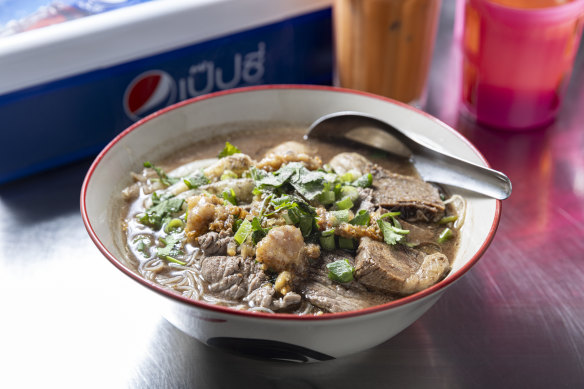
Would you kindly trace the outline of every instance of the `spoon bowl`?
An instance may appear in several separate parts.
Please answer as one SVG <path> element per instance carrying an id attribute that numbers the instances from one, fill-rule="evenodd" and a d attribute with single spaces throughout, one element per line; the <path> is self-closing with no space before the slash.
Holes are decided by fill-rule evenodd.
<path id="1" fill-rule="evenodd" d="M 366 145 L 410 159 L 420 175 L 425 181 L 455 186 L 496 199 L 503 200 L 510 196 L 512 188 L 509 178 L 501 172 L 475 164 L 438 150 L 439 145 L 433 145 L 426 139 L 416 139 L 386 122 L 368 114 L 351 111 L 342 111 L 322 116 L 312 123 L 305 137 L 309 139 L 317 139 L 327 141 L 350 141 Z"/>

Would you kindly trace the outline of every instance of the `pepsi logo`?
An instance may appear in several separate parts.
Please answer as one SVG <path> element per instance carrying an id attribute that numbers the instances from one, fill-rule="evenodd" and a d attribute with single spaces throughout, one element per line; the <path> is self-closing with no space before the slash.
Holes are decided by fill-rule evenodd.
<path id="1" fill-rule="evenodd" d="M 123 104 L 126 115 L 131 119 L 136 121 L 150 114 L 175 102 L 176 100 L 176 87 L 174 79 L 168 73 L 158 70 L 152 70 L 143 73 L 134 78 L 125 91 Z"/>

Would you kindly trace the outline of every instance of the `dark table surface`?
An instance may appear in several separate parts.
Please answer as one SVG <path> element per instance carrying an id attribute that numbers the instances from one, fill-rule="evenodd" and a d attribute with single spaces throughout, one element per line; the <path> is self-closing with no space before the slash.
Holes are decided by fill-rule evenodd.
<path id="1" fill-rule="evenodd" d="M 155 312 L 142 304 L 137 288 L 104 259 L 87 236 L 78 210 L 80 186 L 91 161 L 87 160 L 0 186 L 0 387 L 136 387 L 145 388 L 220 387 L 271 388 L 364 387 L 468 388 L 484 387 L 569 388 L 584 387 L 584 54 L 580 52 L 568 92 L 557 121 L 547 129 L 516 134 L 482 128 L 458 114 L 459 56 L 453 36 L 454 1 L 445 0 L 443 8 L 425 109 L 470 138 L 495 168 L 504 172 L 513 180 L 513 195 L 504 202 L 500 227 L 492 244 L 478 264 L 448 291 L 430 311 L 402 333 L 371 350 L 329 362 L 306 365 L 251 360 L 208 347 L 177 330 Z"/>

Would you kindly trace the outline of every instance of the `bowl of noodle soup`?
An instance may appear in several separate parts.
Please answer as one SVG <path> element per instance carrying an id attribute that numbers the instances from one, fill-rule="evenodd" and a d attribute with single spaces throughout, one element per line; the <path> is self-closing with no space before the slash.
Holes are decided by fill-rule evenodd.
<path id="1" fill-rule="evenodd" d="M 243 151 L 264 152 L 268 144 L 298 136 L 315 120 L 325 114 L 347 110 L 363 112 L 377 117 L 446 152 L 488 168 L 488 163 L 472 144 L 454 130 L 435 118 L 412 107 L 377 95 L 332 87 L 289 85 L 271 85 L 237 89 L 209 94 L 172 105 L 137 122 L 112 140 L 97 157 L 87 173 L 81 192 L 81 214 L 89 235 L 104 257 L 138 287 L 142 288 L 156 310 L 180 330 L 208 345 L 264 358 L 302 362 L 324 361 L 369 349 L 391 338 L 410 325 L 428 310 L 452 284 L 466 274 L 485 252 L 494 236 L 500 218 L 501 202 L 453 187 L 443 186 L 445 208 L 456 208 L 458 222 L 450 223 L 456 234 L 456 247 L 451 250 L 448 271 L 429 286 L 414 288 L 396 298 L 377 300 L 378 291 L 367 304 L 349 302 L 340 309 L 335 295 L 320 306 L 317 297 L 299 300 L 293 289 L 298 283 L 290 282 L 287 287 L 278 287 L 280 276 L 289 271 L 272 272 L 281 256 L 275 247 L 261 241 L 288 239 L 287 233 L 310 235 L 303 226 L 291 227 L 289 217 L 268 227 L 256 225 L 260 238 L 248 234 L 233 247 L 233 238 L 238 238 L 242 223 L 251 225 L 253 209 L 228 205 L 229 191 L 209 193 L 213 188 L 198 193 L 191 182 L 175 194 L 168 195 L 168 188 L 182 185 L 183 179 L 163 184 L 165 178 L 174 178 L 192 154 L 205 161 L 199 168 L 211 175 L 217 160 L 207 158 L 218 153 L 217 145 L 226 140 Z M 270 304 L 250 303 L 249 295 L 234 303 L 218 297 L 217 284 L 212 285 L 210 273 L 192 273 L 192 268 L 214 271 L 219 267 L 224 274 L 229 266 L 243 267 L 245 256 L 256 258 L 244 265 L 267 273 L 264 284 L 276 289 Z M 215 207 L 226 207 L 230 213 L 223 221 L 230 220 L 228 232 L 215 233 L 214 240 L 223 237 L 232 243 L 222 250 L 234 251 L 212 262 L 200 258 L 202 233 L 197 233 L 196 217 L 211 198 Z M 177 203 L 177 216 L 163 221 L 152 219 L 162 215 L 160 203 L 171 207 L 175 198 L 181 198 L 181 192 L 195 194 Z M 394 215 L 371 213 L 373 224 L 403 231 L 410 224 L 384 225 Z M 196 244 L 176 246 L 177 236 L 185 237 L 185 232 Z M 139 199 L 150 191 L 156 195 L 130 206 L 126 198 Z M 353 262 L 358 256 L 353 249 L 351 256 L 352 274 L 359 275 L 359 267 Z M 314 220 L 312 236 L 320 225 L 319 237 L 325 238 L 324 228 Z M 237 180 L 251 180 L 247 172 L 234 174 Z M 369 296 L 369 286 L 362 275 L 364 286 L 358 286 Z M 244 253 L 253 236 L 252 254 Z M 235 168 L 221 170 L 221 180 Z M 324 163 L 318 171 L 331 176 Z M 337 280 L 326 292 L 343 285 Z M 252 161 L 256 164 L 261 157 L 252 154 Z M 367 213 L 355 211 L 351 218 Z M 153 182 L 157 184 L 148 190 L 145 185 Z M 176 224 L 178 233 L 168 230 Z M 273 179 L 262 172 L 264 180 Z M 261 196 L 256 186 L 254 196 Z M 315 290 L 302 285 L 301 290 Z M 279 163 L 273 170 L 281 172 Z M 251 282 L 244 287 L 251 291 Z"/>

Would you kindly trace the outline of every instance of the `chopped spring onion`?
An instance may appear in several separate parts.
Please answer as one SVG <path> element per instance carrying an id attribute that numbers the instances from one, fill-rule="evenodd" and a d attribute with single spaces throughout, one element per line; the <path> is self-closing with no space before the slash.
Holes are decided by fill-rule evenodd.
<path id="1" fill-rule="evenodd" d="M 352 170 L 341 175 L 339 178 L 342 182 L 352 182 L 358 178 L 358 176 Z"/>
<path id="2" fill-rule="evenodd" d="M 267 234 L 268 230 L 261 227 L 261 222 L 259 221 L 261 220 L 256 217 L 254 217 L 251 223 L 252 229 L 252 241 L 255 245 L 256 244 L 264 238 Z"/>
<path id="3" fill-rule="evenodd" d="M 395 217 L 400 216 L 401 212 L 397 211 L 398 212 L 388 212 L 384 214 L 380 215 L 378 219 L 380 219 L 388 217 Z"/>
<path id="4" fill-rule="evenodd" d="M 330 230 L 323 231 L 319 239 L 321 247 L 326 250 L 334 250 L 335 248 L 335 242 L 334 229 L 328 229 Z"/>
<path id="5" fill-rule="evenodd" d="M 453 237 L 454 235 L 453 231 L 449 228 L 445 228 L 440 234 L 438 238 L 438 243 L 444 243 Z"/>
<path id="6" fill-rule="evenodd" d="M 354 202 L 358 200 L 359 196 L 359 191 L 356 187 L 348 185 L 346 186 L 341 187 L 340 191 L 340 195 L 341 199 L 348 198 L 352 201 Z"/>
<path id="7" fill-rule="evenodd" d="M 456 215 L 449 215 L 451 216 L 446 216 L 441 218 L 438 222 L 438 224 L 442 224 L 441 225 L 456 221 L 458 218 L 458 216 Z"/>
<path id="8" fill-rule="evenodd" d="M 350 214 L 349 210 L 341 210 L 337 211 L 331 211 L 330 214 L 332 217 L 332 224 L 333 226 L 337 226 L 344 222 L 348 222 L 349 220 Z"/>
<path id="9" fill-rule="evenodd" d="M 338 239 L 339 244 L 339 248 L 349 250 L 353 250 L 355 246 L 354 241 L 352 238 L 348 238 L 340 237 Z"/>
<path id="10" fill-rule="evenodd" d="M 234 172 L 230 170 L 225 170 L 222 174 L 220 178 L 220 180 L 225 180 L 234 179 L 238 178 L 238 175 Z"/>
<path id="11" fill-rule="evenodd" d="M 353 275 L 355 270 L 353 266 L 349 262 L 347 258 L 343 260 L 339 260 L 328 264 L 326 266 L 329 271 L 328 276 L 331 280 L 342 283 L 350 282 L 354 279 Z"/>
<path id="12" fill-rule="evenodd" d="M 185 266 L 186 264 L 186 262 L 178 260 L 178 259 L 172 257 L 167 255 L 168 256 L 164 256 L 164 260 L 165 259 L 170 262 L 172 262 Z"/>
<path id="13" fill-rule="evenodd" d="M 350 198 L 346 197 L 341 200 L 336 202 L 335 205 L 337 209 L 342 210 L 346 210 L 351 209 L 354 205 L 353 201 Z"/>
<path id="14" fill-rule="evenodd" d="M 237 205 L 237 201 L 234 189 L 232 188 L 226 188 L 222 193 L 222 195 L 223 199 L 227 201 L 233 205 Z"/>
<path id="15" fill-rule="evenodd" d="M 235 241 L 240 245 L 245 241 L 252 231 L 252 225 L 250 221 L 246 219 L 241 223 L 241 224 L 238 229 L 234 236 Z"/>
<path id="16" fill-rule="evenodd" d="M 367 174 L 363 175 L 357 179 L 351 184 L 358 187 L 363 187 L 363 188 L 371 186 L 373 181 L 373 178 L 371 172 Z"/>
<path id="17" fill-rule="evenodd" d="M 166 225 L 164 229 L 164 230 L 167 234 L 172 232 L 174 230 L 178 230 L 184 227 L 184 223 L 181 219 L 177 218 L 174 218 L 169 221 Z"/>
<path id="18" fill-rule="evenodd" d="M 328 205 L 334 203 L 335 199 L 335 195 L 334 191 L 325 191 L 320 194 L 318 199 L 320 203 L 324 205 Z"/>

